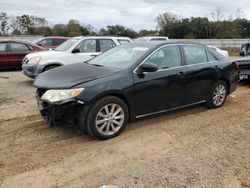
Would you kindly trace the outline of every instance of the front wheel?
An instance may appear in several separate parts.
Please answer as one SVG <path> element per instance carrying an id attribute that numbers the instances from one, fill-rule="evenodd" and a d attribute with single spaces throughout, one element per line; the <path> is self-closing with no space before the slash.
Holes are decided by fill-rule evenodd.
<path id="1" fill-rule="evenodd" d="M 206 106 L 209 108 L 218 108 L 222 106 L 223 106 L 224 103 L 227 97 L 227 84 L 223 81 L 218 81 L 212 88 L 212 89 L 210 93 L 206 102 Z"/>
<path id="2" fill-rule="evenodd" d="M 109 96 L 101 99 L 96 102 L 90 109 L 87 119 L 87 127 L 88 133 L 92 136 L 97 139 L 104 140 L 112 138 L 120 134 L 128 123 L 128 109 L 126 104 L 119 98 L 111 96 Z"/>

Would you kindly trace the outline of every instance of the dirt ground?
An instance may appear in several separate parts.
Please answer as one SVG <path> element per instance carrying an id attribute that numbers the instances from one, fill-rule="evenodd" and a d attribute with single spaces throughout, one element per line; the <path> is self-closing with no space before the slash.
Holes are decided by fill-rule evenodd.
<path id="1" fill-rule="evenodd" d="M 7 188 L 22 188 L 33 187 L 37 188 L 64 187 L 98 187 L 102 185 L 116 185 L 120 187 L 227 187 L 231 188 L 244 187 L 250 187 L 250 84 L 240 84 L 236 92 L 229 96 L 223 108 L 210 110 L 201 105 L 169 113 L 140 120 L 130 124 L 120 136 L 107 141 L 96 141 L 85 135 L 80 135 L 70 128 L 64 127 L 47 128 L 38 112 L 34 95 L 35 90 L 32 85 L 32 80 L 23 76 L 21 72 L 0 72 L 0 187 Z"/>

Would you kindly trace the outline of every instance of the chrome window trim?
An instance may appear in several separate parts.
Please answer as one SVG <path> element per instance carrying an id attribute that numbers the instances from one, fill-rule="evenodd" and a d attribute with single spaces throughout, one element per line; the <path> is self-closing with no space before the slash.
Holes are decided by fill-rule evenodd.
<path id="1" fill-rule="evenodd" d="M 136 72 L 141 65 L 147 60 L 157 51 L 164 47 L 169 46 L 174 46 L 178 45 L 176 46 L 190 45 L 197 46 L 202 49 L 205 50 L 206 53 L 207 50 L 203 48 L 199 45 L 195 44 L 168 44 L 163 46 L 162 46 L 153 51 L 150 55 L 146 56 L 148 57 L 144 59 L 142 63 L 141 63 L 134 69 L 133 73 L 137 73 Z M 173 67 L 165 69 L 160 69 L 155 72 L 158 72 L 165 71 L 178 68 L 183 67 L 188 67 L 196 65 L 209 64 L 207 63 L 215 62 L 213 61 L 206 61 L 208 62 L 196 63 L 198 64 L 183 65 L 175 67 Z M 219 60 L 215 61 L 218 62 L 219 62 Z M 185 57 L 185 54 L 184 55 Z"/>

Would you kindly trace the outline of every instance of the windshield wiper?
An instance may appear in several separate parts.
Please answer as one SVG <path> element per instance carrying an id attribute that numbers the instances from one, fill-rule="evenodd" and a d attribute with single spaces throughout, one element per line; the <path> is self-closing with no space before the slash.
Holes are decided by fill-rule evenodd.
<path id="1" fill-rule="evenodd" d="M 105 67 L 103 65 L 97 64 L 91 64 L 91 65 L 101 67 Z"/>

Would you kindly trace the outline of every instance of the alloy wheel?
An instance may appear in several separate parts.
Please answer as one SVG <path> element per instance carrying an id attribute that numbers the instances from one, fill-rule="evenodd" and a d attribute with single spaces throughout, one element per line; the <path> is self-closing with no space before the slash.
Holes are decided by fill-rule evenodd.
<path id="1" fill-rule="evenodd" d="M 214 105 L 218 106 L 222 105 L 226 97 L 226 88 L 223 84 L 219 84 L 215 89 L 214 93 L 213 94 L 213 101 Z"/>
<path id="2" fill-rule="evenodd" d="M 96 116 L 96 120 L 95 122 L 96 128 L 99 133 L 103 135 L 108 136 L 112 135 L 118 132 L 121 128 L 124 122 L 125 117 L 124 115 L 124 111 L 121 106 L 117 105 L 119 104 L 112 103 L 104 106 L 99 110 Z"/>

